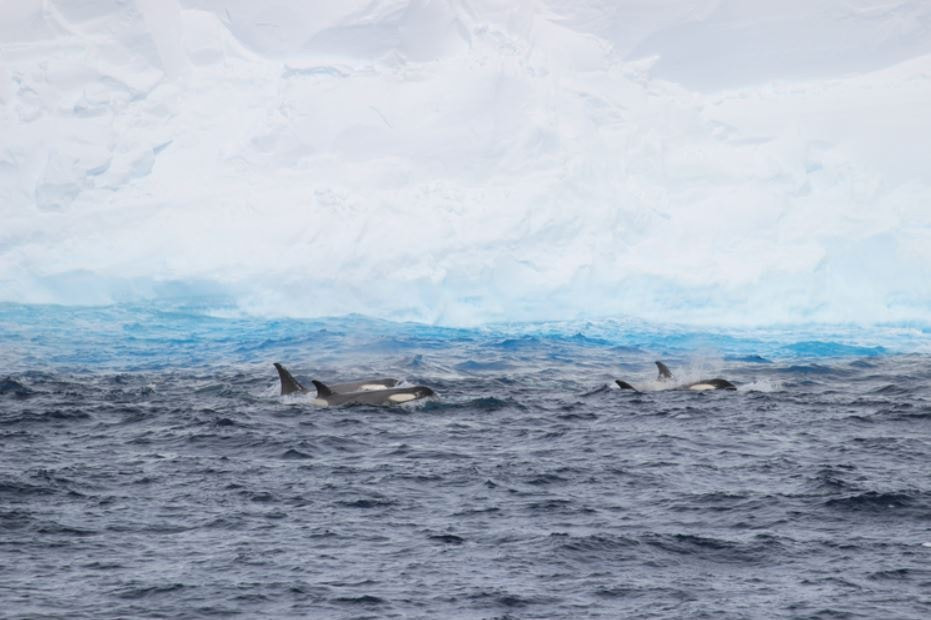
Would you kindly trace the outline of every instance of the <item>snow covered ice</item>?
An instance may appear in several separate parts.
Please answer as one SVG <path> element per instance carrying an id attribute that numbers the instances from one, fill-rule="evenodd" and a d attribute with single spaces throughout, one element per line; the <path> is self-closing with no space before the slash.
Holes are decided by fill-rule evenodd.
<path id="1" fill-rule="evenodd" d="M 501 320 L 570 319 L 622 315 L 686 323 L 873 322 L 923 318 L 931 305 L 931 3 L 917 1 L 479 0 L 281 3 L 206 0 L 17 0 L 0 6 L 0 302 L 96 304 L 169 299 L 205 299 L 257 314 L 316 316 L 356 313 L 458 326 Z"/>

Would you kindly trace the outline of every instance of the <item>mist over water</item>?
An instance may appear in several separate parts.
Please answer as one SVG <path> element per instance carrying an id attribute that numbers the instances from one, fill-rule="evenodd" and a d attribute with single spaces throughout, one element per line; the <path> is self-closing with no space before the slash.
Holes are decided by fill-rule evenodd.
<path id="1" fill-rule="evenodd" d="M 350 313 L 455 326 L 519 320 L 561 320 L 623 316 L 698 324 L 843 323 L 926 319 L 931 302 L 931 214 L 926 136 L 931 135 L 931 9 L 926 2 L 901 0 L 883 6 L 834 0 L 794 3 L 537 1 L 347 2 L 307 6 L 202 0 L 118 3 L 23 0 L 0 7 L 0 299 L 20 303 L 100 304 L 209 299 L 260 316 L 332 316 Z"/>

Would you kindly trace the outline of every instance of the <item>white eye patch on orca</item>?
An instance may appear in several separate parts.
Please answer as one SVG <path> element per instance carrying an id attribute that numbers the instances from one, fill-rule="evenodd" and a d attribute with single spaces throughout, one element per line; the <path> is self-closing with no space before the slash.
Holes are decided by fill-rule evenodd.
<path id="1" fill-rule="evenodd" d="M 401 403 L 410 401 L 419 397 L 414 394 L 410 393 L 399 393 L 388 396 L 388 400 L 394 403 Z"/>

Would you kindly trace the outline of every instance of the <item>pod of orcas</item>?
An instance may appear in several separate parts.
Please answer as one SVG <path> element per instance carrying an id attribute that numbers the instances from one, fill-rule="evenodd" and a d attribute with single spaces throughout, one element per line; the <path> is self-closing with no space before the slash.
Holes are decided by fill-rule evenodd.
<path id="1" fill-rule="evenodd" d="M 325 384 L 314 379 L 312 383 L 316 389 L 316 397 L 313 402 L 319 406 L 330 406 L 354 404 L 377 405 L 395 405 L 436 395 L 433 390 L 424 386 L 396 387 L 399 382 L 392 378 L 379 378 L 336 384 Z M 306 394 L 310 391 L 296 380 L 281 363 L 273 364 L 278 372 L 281 385 L 281 395 L 288 395 L 297 393 Z"/>
<path id="2" fill-rule="evenodd" d="M 684 384 L 676 385 L 673 389 L 697 391 L 721 390 L 736 391 L 736 387 L 733 383 L 721 378 L 712 378 Z M 662 361 L 655 361 L 658 371 L 658 379 L 660 382 L 673 381 L 674 377 L 668 367 Z M 641 392 L 627 382 L 619 379 L 615 382 L 622 390 L 632 390 L 635 392 Z"/>
<path id="3" fill-rule="evenodd" d="M 376 405 L 395 405 L 418 400 L 437 395 L 431 388 L 424 386 L 398 387 L 399 381 L 392 378 L 376 378 L 343 383 L 325 384 L 316 380 L 311 381 L 317 391 L 313 403 L 319 406 L 332 406 L 353 404 Z M 737 389 L 734 384 L 722 378 L 714 378 L 676 385 L 670 389 L 698 391 L 722 390 L 733 391 Z M 280 395 L 305 394 L 310 393 L 282 364 L 275 362 L 274 366 L 278 372 L 281 388 Z M 675 381 L 668 367 L 662 361 L 656 361 L 659 382 Z M 625 381 L 618 379 L 615 383 L 623 390 L 641 391 Z"/>

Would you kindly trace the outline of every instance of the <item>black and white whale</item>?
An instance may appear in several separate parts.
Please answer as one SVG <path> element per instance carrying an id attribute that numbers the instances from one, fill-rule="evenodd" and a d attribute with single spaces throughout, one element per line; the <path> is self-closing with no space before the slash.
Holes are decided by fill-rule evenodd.
<path id="1" fill-rule="evenodd" d="M 382 390 L 395 387 L 399 382 L 396 378 L 376 378 L 336 384 L 329 384 L 328 388 L 335 393 L 352 393 L 356 392 Z M 288 395 L 294 393 L 306 393 L 310 392 L 281 364 L 276 362 L 274 365 L 278 373 L 281 385 L 281 395 Z"/>
<path id="2" fill-rule="evenodd" d="M 398 380 L 390 378 L 383 378 L 328 385 L 316 380 L 312 381 L 316 391 L 316 397 L 313 402 L 319 406 L 331 406 L 348 404 L 393 405 L 412 401 L 435 395 L 433 390 L 425 386 L 397 387 Z M 292 376 L 290 372 L 279 363 L 274 363 L 281 382 L 281 395 L 287 395 L 297 393 L 308 393 L 311 392 Z"/>
<path id="3" fill-rule="evenodd" d="M 426 397 L 435 396 L 435 392 L 426 386 L 398 387 L 387 389 L 361 391 L 350 393 L 336 393 L 328 386 L 318 381 L 312 381 L 317 390 L 317 395 L 313 402 L 319 406 L 330 406 L 350 404 L 385 405 L 394 405 L 421 399 Z"/>
<path id="4" fill-rule="evenodd" d="M 698 381 L 677 386 L 671 389 L 699 391 L 720 390 L 728 390 L 733 391 L 737 389 L 733 383 L 721 378 L 712 378 Z M 663 382 L 673 380 L 673 375 L 667 366 L 662 361 L 655 361 L 658 371 L 658 381 Z M 629 383 L 620 379 L 615 382 L 622 389 L 640 392 Z"/>

